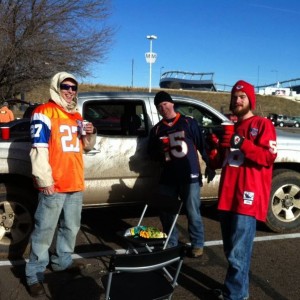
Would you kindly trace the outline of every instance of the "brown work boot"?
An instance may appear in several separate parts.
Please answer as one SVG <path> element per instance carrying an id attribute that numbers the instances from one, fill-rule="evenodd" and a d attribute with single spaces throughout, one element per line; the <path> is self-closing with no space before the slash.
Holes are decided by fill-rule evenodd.
<path id="1" fill-rule="evenodd" d="M 44 287 L 42 283 L 41 283 L 38 282 L 28 286 L 29 294 L 30 294 L 32 298 L 33 297 L 35 298 L 40 296 L 45 295 L 45 291 Z"/>
<path id="2" fill-rule="evenodd" d="M 194 247 L 191 249 L 190 256 L 193 258 L 197 258 L 202 257 L 203 253 L 203 248 L 198 247 Z"/>

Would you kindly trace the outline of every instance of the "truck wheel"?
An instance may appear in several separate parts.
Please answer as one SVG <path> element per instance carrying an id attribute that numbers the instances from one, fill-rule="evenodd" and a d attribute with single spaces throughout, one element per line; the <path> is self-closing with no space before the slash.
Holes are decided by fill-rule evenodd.
<path id="1" fill-rule="evenodd" d="M 37 195 L 32 191 L 28 190 L 28 186 L 26 187 L 10 183 L 0 183 L 0 258 L 18 258 L 22 257 L 27 247 L 29 238 L 33 227 L 33 213 L 35 209 L 33 203 L 37 203 L 36 199 Z"/>
<path id="2" fill-rule="evenodd" d="M 275 170 L 273 176 L 271 193 L 270 198 L 270 202 L 268 212 L 266 225 L 272 230 L 279 233 L 284 233 L 289 232 L 300 227 L 300 174 L 294 171 L 283 169 L 285 170 Z"/>

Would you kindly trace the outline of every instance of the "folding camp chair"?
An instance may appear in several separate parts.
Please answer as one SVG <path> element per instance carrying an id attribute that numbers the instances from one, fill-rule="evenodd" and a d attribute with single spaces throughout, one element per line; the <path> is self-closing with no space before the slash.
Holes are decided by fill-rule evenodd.
<path id="1" fill-rule="evenodd" d="M 153 252 L 147 252 L 136 254 L 129 254 L 115 255 L 111 257 L 109 265 L 108 274 L 102 277 L 102 282 L 106 291 L 105 298 L 107 300 L 127 299 L 134 300 L 171 299 L 172 295 L 177 284 L 177 280 L 180 272 L 184 257 L 186 254 L 186 245 L 179 245 L 179 246 Z M 172 265 L 174 274 L 171 281 L 162 270 L 165 269 Z"/>
<path id="2" fill-rule="evenodd" d="M 165 249 L 167 246 L 171 235 L 175 226 L 183 204 L 182 201 L 177 201 L 176 205 L 178 206 L 177 210 L 176 211 L 175 216 L 170 229 L 168 233 L 166 238 L 150 238 L 148 239 L 137 236 L 125 236 L 125 231 L 120 231 L 116 234 L 120 237 L 125 240 L 130 249 L 134 252 L 137 253 L 143 249 L 145 249 L 150 252 L 151 252 L 153 247 L 155 248 L 159 247 L 159 249 Z M 137 225 L 136 227 L 138 227 L 142 225 L 143 219 L 148 208 L 148 204 L 146 204 L 143 210 Z"/>

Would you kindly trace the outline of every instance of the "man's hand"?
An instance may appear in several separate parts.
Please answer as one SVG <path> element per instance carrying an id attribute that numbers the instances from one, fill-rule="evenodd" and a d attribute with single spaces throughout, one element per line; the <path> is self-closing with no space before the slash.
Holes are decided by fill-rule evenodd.
<path id="1" fill-rule="evenodd" d="M 231 138 L 230 143 L 230 147 L 233 148 L 238 148 L 238 149 L 240 148 L 244 141 L 244 137 L 241 136 L 237 134 L 234 134 Z"/>
<path id="2" fill-rule="evenodd" d="M 51 195 L 55 193 L 54 186 L 55 185 L 51 185 L 51 186 L 40 188 L 40 190 L 43 194 L 47 195 Z"/>
<path id="3" fill-rule="evenodd" d="M 85 128 L 86 133 L 89 134 L 96 133 L 94 131 L 94 127 L 92 123 L 90 122 L 86 124 L 84 130 Z"/>
<path id="4" fill-rule="evenodd" d="M 219 146 L 219 139 L 217 135 L 213 133 L 209 133 L 211 134 L 208 134 L 206 141 L 210 149 L 217 149 Z"/>
<path id="5" fill-rule="evenodd" d="M 232 137 L 234 134 L 234 132 L 225 132 L 223 136 L 222 137 L 220 144 L 221 147 L 224 148 L 230 148 L 231 146 L 231 141 Z"/>
<path id="6" fill-rule="evenodd" d="M 210 183 L 214 178 L 216 174 L 215 170 L 212 169 L 208 167 L 206 167 L 205 172 L 205 178 L 207 178 L 207 183 Z"/>

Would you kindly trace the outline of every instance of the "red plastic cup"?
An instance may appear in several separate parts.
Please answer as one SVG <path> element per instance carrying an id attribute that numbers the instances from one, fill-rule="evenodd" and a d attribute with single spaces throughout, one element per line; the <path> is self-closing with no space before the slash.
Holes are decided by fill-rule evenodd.
<path id="1" fill-rule="evenodd" d="M 234 123 L 230 122 L 223 122 L 221 125 L 223 126 L 224 132 L 225 133 L 230 133 L 234 132 Z"/>
<path id="2" fill-rule="evenodd" d="M 169 152 L 169 137 L 165 136 L 161 137 L 160 136 L 160 140 L 162 144 L 164 152 L 165 152 L 165 157 L 166 161 L 167 161 L 171 160 Z"/>
<path id="3" fill-rule="evenodd" d="M 162 137 L 160 137 L 160 139 L 162 143 L 164 146 L 168 146 L 169 144 L 169 138 L 166 136 Z"/>
<path id="4" fill-rule="evenodd" d="M 8 127 L 1 127 L 2 139 L 4 140 L 8 140 L 10 137 L 10 128 Z"/>

